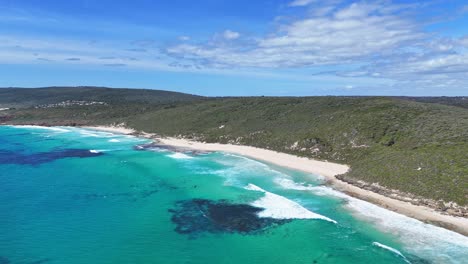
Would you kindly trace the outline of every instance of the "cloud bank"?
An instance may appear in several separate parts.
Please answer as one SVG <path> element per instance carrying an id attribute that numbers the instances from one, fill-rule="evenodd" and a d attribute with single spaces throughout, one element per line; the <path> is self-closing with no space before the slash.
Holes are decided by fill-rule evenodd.
<path id="1" fill-rule="evenodd" d="M 445 19 L 432 14 L 426 15 L 433 2 L 428 1 L 402 4 L 384 0 L 372 1 L 356 1 L 332 0 L 328 1 L 306 0 L 294 0 L 284 5 L 285 15 L 279 16 L 270 23 L 275 26 L 263 33 L 243 32 L 232 25 L 216 32 L 205 32 L 199 36 L 193 32 L 186 32 L 164 41 L 146 35 L 141 39 L 79 39 L 0 34 L 0 64 L 53 64 L 88 65 L 118 68 L 234 75 L 307 81 L 334 80 L 343 90 L 374 89 L 397 91 L 402 87 L 409 89 L 449 89 L 462 92 L 468 90 L 468 35 L 450 35 L 427 29 Z M 0 21 L 11 23 L 38 23 L 42 17 L 48 17 L 44 23 L 57 23 L 63 20 L 42 14 L 36 18 L 22 14 L 19 20 L 10 11 L 8 16 L 0 16 Z M 468 15 L 463 7 L 445 20 Z M 127 25 L 127 29 L 146 33 L 147 29 L 134 29 Z M 427 18 L 437 17 L 437 22 L 428 22 Z M 67 23 L 74 26 L 76 21 Z"/>

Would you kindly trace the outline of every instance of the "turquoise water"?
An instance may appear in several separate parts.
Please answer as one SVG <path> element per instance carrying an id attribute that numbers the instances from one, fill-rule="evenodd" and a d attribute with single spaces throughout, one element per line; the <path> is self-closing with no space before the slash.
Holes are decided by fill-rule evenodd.
<path id="1" fill-rule="evenodd" d="M 352 198 L 324 186 L 320 177 L 269 165 L 239 156 L 222 153 L 182 153 L 156 148 L 141 150 L 134 148 L 149 141 L 133 137 L 74 128 L 0 127 L 0 263 L 254 263 L 464 263 L 468 258 L 468 239 L 464 236 L 405 217 Z"/>

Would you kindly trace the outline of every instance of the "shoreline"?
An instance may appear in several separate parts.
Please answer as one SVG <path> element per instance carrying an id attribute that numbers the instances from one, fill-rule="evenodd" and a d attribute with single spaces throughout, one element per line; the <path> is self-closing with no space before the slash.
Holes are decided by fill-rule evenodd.
<path id="1" fill-rule="evenodd" d="M 209 151 L 218 151 L 236 154 L 284 167 L 322 176 L 327 180 L 329 186 L 336 190 L 344 193 L 348 195 L 371 203 L 394 212 L 419 220 L 425 223 L 430 224 L 454 231 L 463 235 L 468 236 L 468 219 L 442 214 L 428 207 L 413 204 L 392 198 L 367 190 L 358 187 L 337 178 L 334 176 L 348 172 L 349 166 L 330 162 L 320 161 L 265 149 L 248 146 L 213 143 L 205 143 L 181 139 L 172 138 L 154 137 L 152 138 L 163 144 L 178 147 L 196 150 Z"/>
<path id="2" fill-rule="evenodd" d="M 343 193 L 386 209 L 426 223 L 447 229 L 468 237 L 468 219 L 466 218 L 453 216 L 440 213 L 429 207 L 411 204 L 411 203 L 391 198 L 356 186 L 341 180 L 334 176 L 344 174 L 349 170 L 349 166 L 330 162 L 321 161 L 260 148 L 249 146 L 214 143 L 206 143 L 176 138 L 158 136 L 158 135 L 139 131 L 129 128 L 113 126 L 84 126 L 80 128 L 136 136 L 152 140 L 165 145 L 181 148 L 204 151 L 216 151 L 236 154 L 283 167 L 317 175 L 322 176 L 326 179 L 328 185 L 334 189 Z"/>
<path id="3" fill-rule="evenodd" d="M 344 193 L 348 195 L 371 203 L 391 211 L 416 219 L 425 223 L 448 229 L 468 237 L 468 219 L 439 213 L 433 209 L 425 206 L 411 204 L 411 203 L 391 198 L 356 186 L 341 180 L 334 176 L 344 174 L 349 170 L 349 166 L 330 162 L 321 161 L 260 148 L 249 146 L 214 143 L 206 143 L 182 139 L 167 137 L 163 137 L 152 134 L 142 132 L 138 132 L 133 129 L 121 127 L 117 127 L 95 126 L 96 127 L 82 127 L 84 128 L 116 133 L 140 136 L 146 138 L 154 140 L 162 144 L 186 149 L 206 151 L 217 151 L 236 154 L 272 164 L 321 176 L 325 178 L 329 186 L 336 190 Z"/>
<path id="4" fill-rule="evenodd" d="M 84 127 L 79 127 L 81 128 L 99 131 L 106 132 L 121 134 L 131 135 L 137 133 L 137 131 L 133 129 L 129 128 L 113 126 L 82 126 Z"/>

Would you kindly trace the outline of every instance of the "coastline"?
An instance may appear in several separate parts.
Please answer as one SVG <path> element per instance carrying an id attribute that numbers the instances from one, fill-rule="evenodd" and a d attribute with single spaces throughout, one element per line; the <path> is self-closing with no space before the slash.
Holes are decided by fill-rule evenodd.
<path id="1" fill-rule="evenodd" d="M 83 126 L 81 128 L 99 131 L 106 132 L 121 134 L 125 134 L 129 135 L 137 133 L 136 132 L 136 130 L 129 128 L 113 126 Z"/>
<path id="2" fill-rule="evenodd" d="M 320 161 L 265 149 L 248 146 L 213 143 L 206 143 L 182 139 L 167 137 L 161 137 L 155 134 L 146 133 L 129 128 L 118 126 L 84 126 L 80 128 L 113 133 L 131 135 L 150 139 L 162 144 L 179 148 L 204 151 L 217 151 L 236 154 L 284 167 L 309 173 L 322 176 L 326 179 L 328 185 L 334 189 L 348 195 L 371 203 L 394 212 L 419 220 L 423 222 L 451 230 L 468 237 L 468 219 L 444 214 L 438 212 L 431 208 L 391 198 L 356 186 L 334 177 L 345 173 L 349 170 L 349 166 L 330 162 Z"/>
<path id="3" fill-rule="evenodd" d="M 138 132 L 133 129 L 122 127 L 116 127 L 96 126 L 94 127 L 83 127 L 88 129 L 140 136 L 154 140 L 164 145 L 195 150 L 208 151 L 217 151 L 236 154 L 251 158 L 284 167 L 322 176 L 326 179 L 328 184 L 334 189 L 356 198 L 366 201 L 392 211 L 421 221 L 430 224 L 451 230 L 466 236 L 468 236 L 468 219 L 449 215 L 442 214 L 431 208 L 391 198 L 356 186 L 341 180 L 334 176 L 344 174 L 349 170 L 349 166 L 330 162 L 320 161 L 265 149 L 248 146 L 214 143 L 206 143 L 182 139 L 167 137 L 162 137 L 152 134 L 142 132 Z"/>
<path id="4" fill-rule="evenodd" d="M 334 176 L 348 172 L 349 166 L 330 162 L 320 161 L 278 152 L 270 150 L 247 146 L 212 143 L 204 143 L 182 139 L 170 138 L 154 137 L 154 139 L 163 144 L 178 147 L 196 150 L 209 151 L 218 151 L 241 155 L 258 160 L 293 169 L 325 177 L 329 185 L 336 190 L 357 198 L 371 203 L 394 212 L 419 220 L 423 222 L 445 228 L 454 231 L 463 235 L 468 236 L 468 219 L 442 214 L 428 207 L 416 205 L 406 202 L 388 197 L 371 191 L 360 188 L 337 178 Z"/>

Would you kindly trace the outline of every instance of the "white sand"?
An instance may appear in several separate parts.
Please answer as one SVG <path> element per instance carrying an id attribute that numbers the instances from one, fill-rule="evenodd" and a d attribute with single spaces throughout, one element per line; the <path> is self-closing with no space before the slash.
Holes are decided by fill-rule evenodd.
<path id="1" fill-rule="evenodd" d="M 332 187 L 338 190 L 360 199 L 368 201 L 395 212 L 420 220 L 424 222 L 434 224 L 455 231 L 464 235 L 468 235 L 468 219 L 464 218 L 451 216 L 442 214 L 428 207 L 414 205 L 410 203 L 394 199 L 366 190 L 360 188 L 337 179 L 335 176 L 348 172 L 349 166 L 329 162 L 319 161 L 255 147 L 225 144 L 196 142 L 183 139 L 169 138 L 157 138 L 162 144 L 198 150 L 213 151 L 218 151 L 237 154 L 259 160 L 317 175 L 324 176 L 330 183 Z"/>
<path id="2" fill-rule="evenodd" d="M 115 133 L 120 134 L 126 134 L 126 135 L 135 133 L 136 132 L 134 129 L 122 127 L 112 126 L 88 126 L 84 127 L 81 127 L 87 129 L 100 131 L 107 132 Z"/>

